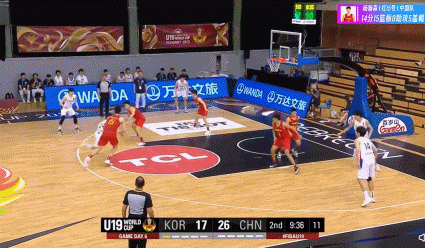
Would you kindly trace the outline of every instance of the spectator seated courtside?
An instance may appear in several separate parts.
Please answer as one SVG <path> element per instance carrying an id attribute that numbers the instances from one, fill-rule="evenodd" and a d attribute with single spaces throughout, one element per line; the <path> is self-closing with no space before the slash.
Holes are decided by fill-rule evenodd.
<path id="1" fill-rule="evenodd" d="M 30 80 L 26 79 L 26 75 L 25 73 L 21 73 L 21 77 L 18 81 L 18 90 L 22 101 L 24 102 L 30 103 L 30 88 L 29 81 Z M 27 100 L 25 102 L 24 94 L 27 96 Z"/>
<path id="2" fill-rule="evenodd" d="M 186 73 L 186 70 L 184 69 L 183 68 L 182 73 L 179 77 L 179 79 L 182 75 L 186 81 L 187 79 L 188 81 L 189 77 Z"/>
<path id="3" fill-rule="evenodd" d="M 31 87 L 32 96 L 35 103 L 36 101 L 36 96 L 39 95 L 39 101 L 41 102 L 44 96 L 44 91 L 42 88 L 42 83 L 40 79 L 38 78 L 38 74 L 36 73 L 34 73 L 32 78 L 29 83 Z"/>
<path id="4" fill-rule="evenodd" d="M 174 68 L 170 68 L 170 71 L 167 75 L 167 80 L 171 80 L 173 81 L 177 80 L 177 75 L 174 71 Z"/>
<path id="5" fill-rule="evenodd" d="M 83 69 L 79 69 L 79 74 L 76 78 L 76 84 L 79 85 L 83 85 L 88 84 L 88 78 L 84 75 L 84 71 Z"/>
<path id="6" fill-rule="evenodd" d="M 156 80 L 159 81 L 164 81 L 168 78 L 167 77 L 165 73 L 165 69 L 163 68 L 161 68 L 159 73 L 156 74 Z"/>

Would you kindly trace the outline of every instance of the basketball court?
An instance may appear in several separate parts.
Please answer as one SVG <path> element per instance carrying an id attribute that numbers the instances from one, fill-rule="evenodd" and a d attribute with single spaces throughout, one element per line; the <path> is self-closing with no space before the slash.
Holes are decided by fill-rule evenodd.
<path id="1" fill-rule="evenodd" d="M 94 130 L 100 120 L 95 109 L 79 111 L 81 133 L 74 133 L 71 120 L 65 120 L 63 136 L 56 134 L 58 113 L 29 113 L 17 118 L 12 116 L 2 116 L 1 135 L 0 142 L 9 144 L 3 151 L 3 167 L 12 173 L 11 181 L 21 177 L 26 184 L 19 193 L 21 197 L 4 207 L 0 229 L 2 240 L 0 247 L 40 247 L 55 243 L 60 247 L 116 247 L 125 246 L 127 241 L 107 240 L 106 235 L 100 232 L 100 217 L 120 217 L 122 200 L 126 191 L 132 188 L 136 175 L 143 175 L 146 180 L 145 190 L 152 195 L 155 216 L 163 217 L 325 217 L 325 235 L 328 235 L 422 218 L 425 201 L 425 171 L 420 169 L 424 162 L 423 131 L 416 135 L 399 139 L 374 140 L 379 152 L 378 164 L 382 165 L 375 182 L 377 202 L 361 209 L 362 196 L 357 183 L 352 140 L 338 139 L 336 135 L 338 129 L 311 119 L 300 120 L 299 128 L 303 141 L 297 161 L 301 169 L 300 174 L 295 176 L 285 156 L 277 168 L 269 168 L 270 160 L 269 150 L 272 141 L 271 116 L 275 111 L 235 99 L 227 98 L 206 101 L 210 107 L 209 117 L 213 135 L 204 137 L 204 128 L 188 129 L 193 118 L 194 105 L 190 105 L 190 112 L 177 114 L 169 110 L 171 103 L 149 105 L 145 115 L 147 119 L 143 133 L 147 145 L 141 149 L 136 146 L 137 140 L 128 124 L 125 136 L 119 137 L 120 145 L 117 153 L 111 160 L 114 164 L 111 168 L 103 162 L 110 147 L 106 147 L 99 156 L 95 157 L 87 169 L 82 166 L 83 158 L 91 151 L 82 144 L 93 141 Z M 288 240 L 173 240 L 172 247 L 265 247 L 292 242 Z M 149 247 L 170 247 L 170 241 L 149 240 Z"/>
<path id="2" fill-rule="evenodd" d="M 366 24 L 393 25 L 425 23 L 425 5 L 392 4 L 391 18 L 389 4 L 380 4 L 378 17 L 378 4 L 343 6 L 334 1 L 315 1 L 311 3 L 283 1 L 224 1 L 211 3 L 151 2 L 137 0 L 121 1 L 77 1 L 80 5 L 66 3 L 67 13 L 60 13 L 36 2 L 32 4 L 12 0 L 0 5 L 0 31 L 8 36 L 0 41 L 5 51 L 0 51 L 2 92 L 41 88 L 41 82 L 28 86 L 21 70 L 33 76 L 62 71 L 66 74 L 83 68 L 90 80 L 68 87 L 56 79 L 42 87 L 46 102 L 24 103 L 0 115 L 1 162 L 0 167 L 0 248 L 17 247 L 80 247 L 85 248 L 128 247 L 128 237 L 107 240 L 107 234 L 101 231 L 101 218 L 121 218 L 125 193 L 135 188 L 135 179 L 142 175 L 146 183 L 143 190 L 151 195 L 156 218 L 325 218 L 325 227 L 318 240 L 272 239 L 255 239 L 259 236 L 219 235 L 228 239 L 211 239 L 165 236 L 147 241 L 147 247 L 224 247 L 228 248 L 263 247 L 422 247 L 425 243 L 425 131 L 424 127 L 425 73 L 422 29 L 409 30 L 398 25 L 367 30 Z M 83 160 L 94 151 L 88 146 L 95 142 L 94 134 L 101 120 L 98 103 L 108 95 L 111 114 L 115 105 L 136 101 L 136 91 L 148 104 L 141 110 L 146 118 L 142 131 L 145 146 L 138 147 L 140 140 L 131 127 L 133 120 L 126 120 L 124 136 L 118 136 L 119 146 L 108 166 L 105 162 L 111 148 L 109 144 L 84 167 Z M 364 197 L 357 180 L 358 163 L 353 156 L 355 145 L 348 132 L 342 137 L 336 135 L 343 129 L 326 117 L 344 109 L 348 119 L 340 122 L 347 127 L 358 110 L 374 129 L 372 140 L 378 151 L 377 163 L 381 166 L 374 179 L 376 202 L 361 207 Z M 270 150 L 273 143 L 272 116 L 279 113 L 283 121 L 294 108 L 299 116 L 307 116 L 314 96 L 322 117 L 300 118 L 297 125 L 303 141 L 294 162 L 301 168 L 299 174 L 284 155 L 273 169 Z M 174 98 L 178 87 L 173 76 L 174 67 L 189 81 L 182 91 L 197 90 L 188 100 L 188 113 L 175 113 Z M 72 107 L 76 101 L 82 109 L 76 110 L 80 132 L 76 132 L 72 118 L 66 118 L 60 135 L 57 130 L 64 102 Z M 206 135 L 205 122 L 194 128 L 194 117 L 202 103 L 192 101 L 199 94 L 208 106 L 208 120 L 212 134 Z M 147 81 L 137 91 L 133 79 L 111 83 L 117 74 L 126 67 Z M 112 78 L 100 93 L 101 70 Z M 171 77 L 163 81 L 158 68 L 170 68 Z M 147 232 L 155 231 L 156 225 L 149 222 Z M 49 12 L 50 17 L 27 14 Z M 316 96 L 317 84 L 324 94 Z M 348 28 L 349 22 L 362 29 Z M 121 116 L 127 117 L 126 109 L 122 108 Z M 318 5 L 322 12 L 316 16 Z M 407 11 L 413 12 L 409 21 Z"/>

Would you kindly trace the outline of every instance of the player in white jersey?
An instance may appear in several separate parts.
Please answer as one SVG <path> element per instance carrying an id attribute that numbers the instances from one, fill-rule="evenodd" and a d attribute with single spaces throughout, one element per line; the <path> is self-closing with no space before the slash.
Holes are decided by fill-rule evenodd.
<path id="1" fill-rule="evenodd" d="M 344 133 L 350 129 L 354 127 L 354 131 L 355 130 L 359 127 L 363 127 L 366 129 L 366 133 L 365 137 L 369 139 L 373 132 L 373 128 L 371 125 L 368 120 L 362 117 L 362 112 L 360 111 L 355 111 L 353 120 L 349 123 L 349 126 L 339 133 L 336 135 L 340 136 Z M 380 169 L 378 165 L 376 167 L 377 172 L 378 171 L 381 170 Z M 355 156 L 356 152 L 356 150 L 354 150 L 353 156 Z"/>
<path id="2" fill-rule="evenodd" d="M 357 127 L 362 126 L 367 130 L 366 136 L 365 137 L 369 139 L 373 132 L 373 129 L 371 125 L 367 119 L 363 118 L 362 117 L 362 112 L 360 111 L 355 111 L 354 113 L 354 117 L 353 121 L 349 123 L 349 126 L 339 133 L 336 135 L 340 136 L 344 133 L 348 131 L 350 129 L 354 127 L 355 131 L 357 128 Z"/>
<path id="3" fill-rule="evenodd" d="M 126 72 L 124 76 L 124 82 L 132 82 L 134 81 L 133 76 L 130 71 L 130 68 L 126 68 Z"/>
<path id="4" fill-rule="evenodd" d="M 73 78 L 73 74 L 74 73 L 70 72 L 68 78 L 67 77 L 67 81 L 66 85 L 75 85 L 76 83 L 76 81 L 74 77 Z"/>
<path id="5" fill-rule="evenodd" d="M 76 107 L 77 111 L 79 108 L 76 95 L 75 96 L 73 87 L 68 89 L 68 94 L 66 94 L 60 102 L 59 102 L 62 107 L 61 112 L 61 118 L 59 124 L 58 133 L 61 134 L 63 133 L 61 128 L 66 116 L 66 115 L 74 117 L 73 118 L 76 132 L 81 131 L 78 126 L 78 122 L 75 111 L 72 107 L 75 102 Z"/>
<path id="6" fill-rule="evenodd" d="M 178 99 L 179 97 L 183 97 L 184 105 L 184 112 L 187 113 L 187 100 L 188 96 L 189 88 L 188 82 L 186 81 L 184 76 L 180 76 L 178 81 L 176 81 L 175 86 L 175 91 L 174 95 L 176 108 L 176 113 L 179 113 L 179 106 Z"/>
<path id="7" fill-rule="evenodd" d="M 99 123 L 96 131 L 94 135 L 95 139 L 94 143 L 92 144 L 90 144 L 86 143 L 85 145 L 89 148 L 90 148 L 94 149 L 98 147 L 98 143 L 103 133 L 104 128 L 106 121 L 107 120 L 103 120 L 103 121 Z"/>
<path id="8" fill-rule="evenodd" d="M 365 137 L 367 130 L 361 126 L 356 129 L 356 135 L 359 137 L 355 140 L 356 154 L 356 158 L 359 165 L 359 169 L 357 174 L 357 178 L 361 188 L 364 194 L 365 200 L 361 206 L 364 207 L 371 202 L 375 202 L 374 185 L 372 180 L 375 176 L 375 169 L 377 153 L 377 150 L 373 143 L 367 138 Z M 372 195 L 369 196 L 369 190 Z"/>
<path id="9" fill-rule="evenodd" d="M 115 82 L 118 83 L 123 83 L 125 81 L 124 72 L 120 72 L 120 73 L 117 77 Z"/>

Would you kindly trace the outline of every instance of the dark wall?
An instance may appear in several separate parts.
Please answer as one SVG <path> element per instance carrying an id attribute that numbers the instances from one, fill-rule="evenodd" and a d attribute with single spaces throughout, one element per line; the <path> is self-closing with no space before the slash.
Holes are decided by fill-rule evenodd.
<path id="1" fill-rule="evenodd" d="M 297 91 L 304 92 L 305 93 L 307 88 L 308 82 L 308 78 L 304 77 L 296 78 L 289 78 L 288 76 L 279 74 L 260 72 L 262 71 L 252 69 L 248 69 L 247 72 L 247 79 L 251 79 L 253 75 L 257 75 L 256 81 L 257 81 L 289 89 Z"/>
<path id="2" fill-rule="evenodd" d="M 294 2 L 304 2 L 291 0 L 287 1 L 265 0 L 260 1 L 243 1 L 242 6 L 241 37 L 241 49 L 244 50 L 267 49 L 270 47 L 270 30 L 273 29 L 287 31 L 302 32 L 304 27 L 307 32 L 307 37 L 305 46 L 310 47 L 320 46 L 320 37 L 321 29 L 320 25 L 321 21 L 321 11 L 317 11 L 317 25 L 295 25 L 291 23 L 293 14 Z"/>
<path id="3" fill-rule="evenodd" d="M 139 24 L 186 24 L 209 23 L 233 22 L 233 0 L 198 1 L 186 0 L 175 1 L 163 0 L 150 1 L 142 0 L 138 0 Z"/>
<path id="4" fill-rule="evenodd" d="M 5 35 L 5 25 L 0 25 L 0 59 L 1 61 L 5 61 L 6 53 Z"/>
<path id="5" fill-rule="evenodd" d="M 44 0 L 40 1 L 18 0 L 9 1 L 10 8 L 11 24 L 14 25 L 41 26 L 114 26 L 128 26 L 128 8 L 127 1 L 107 0 Z"/>

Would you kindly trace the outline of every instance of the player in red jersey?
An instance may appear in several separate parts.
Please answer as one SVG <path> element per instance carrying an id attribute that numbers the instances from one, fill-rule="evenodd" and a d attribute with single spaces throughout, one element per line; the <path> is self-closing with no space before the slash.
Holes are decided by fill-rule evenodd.
<path id="1" fill-rule="evenodd" d="M 299 116 L 297 116 L 297 113 L 295 108 L 292 108 L 291 111 L 291 115 L 286 119 L 286 123 L 291 126 L 296 130 L 298 130 L 298 126 Z M 291 137 L 292 141 L 293 139 L 296 145 L 294 149 L 293 147 L 291 150 L 292 154 L 296 157 L 298 157 L 298 153 L 297 151 L 301 144 L 301 136 L 298 135 L 294 132 L 290 130 L 289 131 L 292 135 Z"/>
<path id="2" fill-rule="evenodd" d="M 119 115 L 121 111 L 121 106 L 116 106 L 114 110 L 115 114 L 108 117 L 106 121 L 102 135 L 99 140 L 98 144 L 98 148 L 92 153 L 87 156 L 84 162 L 84 166 L 87 167 L 89 162 L 93 156 L 97 154 L 102 150 L 104 146 L 110 142 L 113 147 L 110 154 L 105 162 L 106 164 L 111 165 L 110 161 L 110 157 L 115 153 L 118 147 L 118 143 L 117 134 L 119 127 L 122 126 L 122 130 L 118 132 L 123 136 L 125 131 L 125 126 L 120 124 L 124 124 L 124 118 Z"/>
<path id="3" fill-rule="evenodd" d="M 139 138 L 140 138 L 140 142 L 137 143 L 138 146 L 143 146 L 146 144 L 143 139 L 141 130 L 146 120 L 145 116 L 143 115 L 141 111 L 136 108 L 131 106 L 129 101 L 125 101 L 124 104 L 124 106 L 128 112 L 128 119 L 134 118 L 134 123 L 133 121 L 132 127 L 136 133 Z"/>
<path id="4" fill-rule="evenodd" d="M 269 167 L 276 167 L 277 165 L 276 156 L 276 152 L 279 148 L 281 150 L 283 149 L 285 154 L 291 163 L 294 167 L 295 174 L 299 174 L 299 169 L 290 153 L 291 134 L 289 130 L 293 131 L 296 134 L 301 137 L 297 130 L 291 126 L 281 120 L 280 114 L 274 114 L 272 121 L 274 142 L 271 148 L 271 156 L 274 163 Z"/>
<path id="5" fill-rule="evenodd" d="M 355 17 L 352 13 L 351 15 L 351 7 L 347 6 L 349 7 L 346 7 L 346 14 L 343 15 L 342 21 L 345 22 L 355 22 Z"/>
<path id="6" fill-rule="evenodd" d="M 205 135 L 209 135 L 211 134 L 209 126 L 207 119 L 208 111 L 209 111 L 207 106 L 203 100 L 197 95 L 197 90 L 192 90 L 191 92 L 193 97 L 195 101 L 198 105 L 198 110 L 196 114 L 195 115 L 195 120 L 194 127 L 196 127 L 197 123 L 199 118 L 203 119 L 207 130 L 205 134 Z"/>

